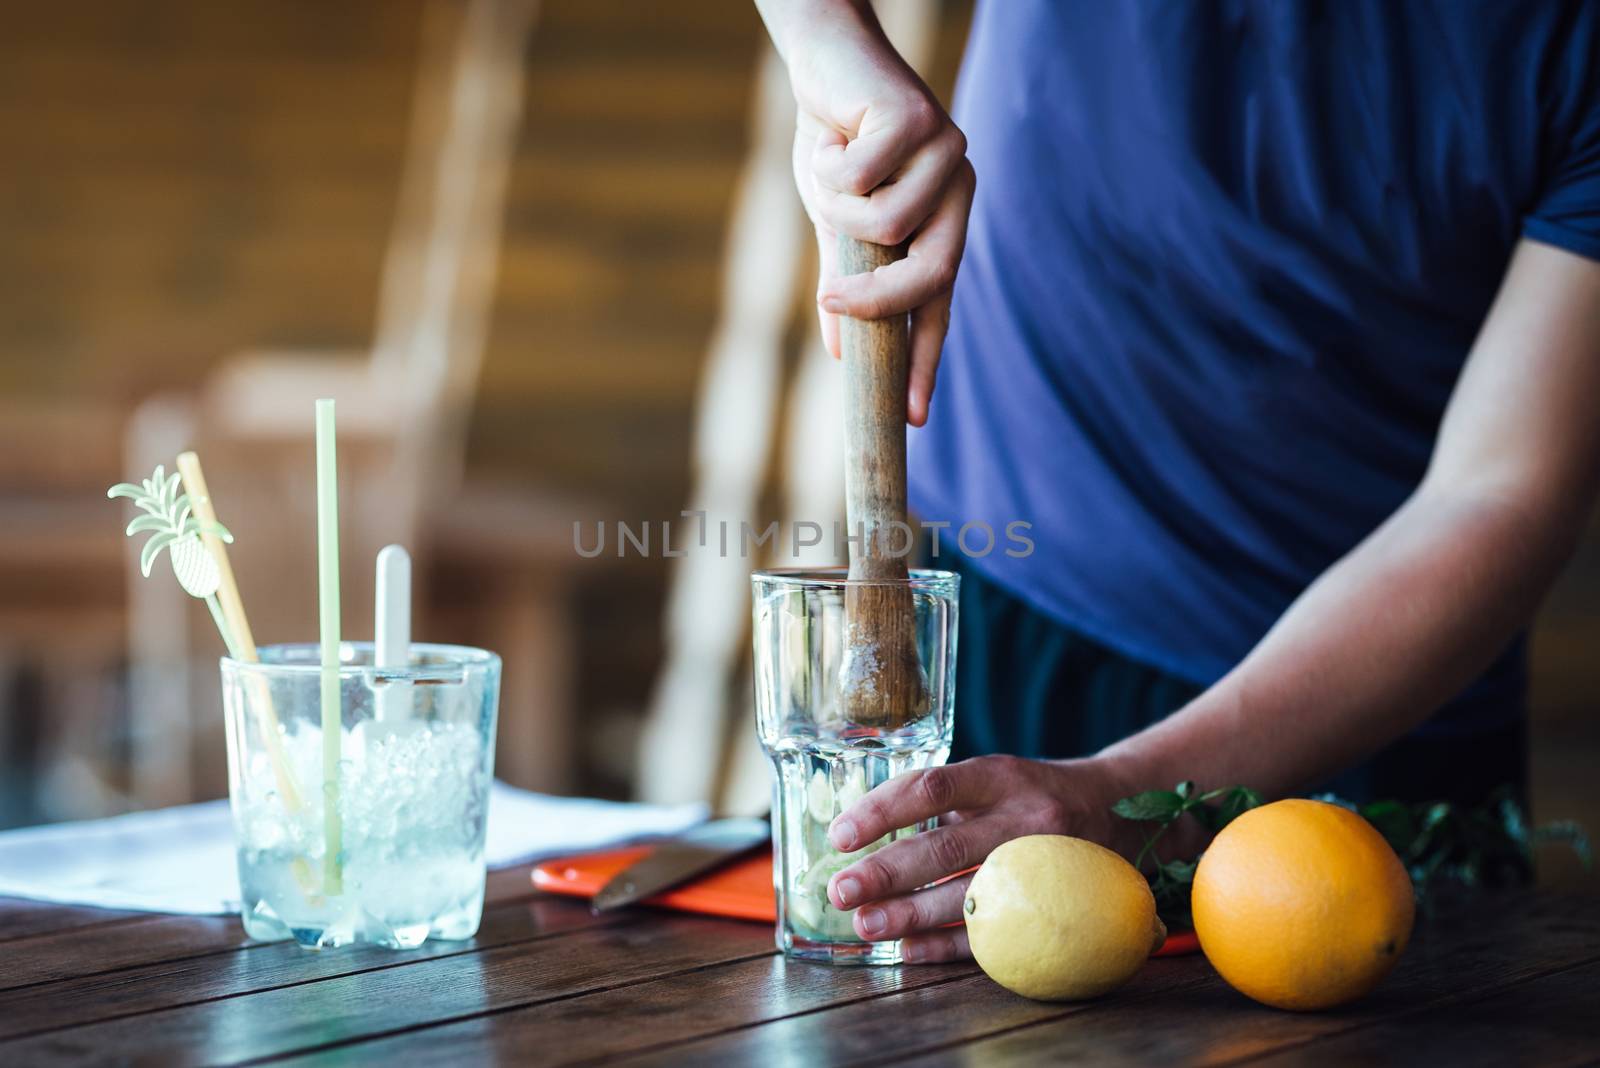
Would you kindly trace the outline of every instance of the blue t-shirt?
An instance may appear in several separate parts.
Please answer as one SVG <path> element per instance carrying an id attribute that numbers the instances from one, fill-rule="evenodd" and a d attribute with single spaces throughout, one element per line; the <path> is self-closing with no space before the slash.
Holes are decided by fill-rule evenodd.
<path id="1" fill-rule="evenodd" d="M 925 519 L 1032 524 L 1033 555 L 1011 559 L 1005 539 L 972 566 L 1028 603 L 1120 652 L 1199 683 L 1213 682 L 1242 658 L 1305 587 L 1394 511 L 1421 480 L 1445 405 L 1520 236 L 1600 259 L 1600 3 L 1448 0 L 1219 0 L 1215 2 L 987 0 L 977 14 L 954 109 L 979 180 L 931 422 L 911 437 L 911 505 Z M 1520 706 L 1521 647 L 1509 652 L 1439 726 L 1466 727 Z"/>

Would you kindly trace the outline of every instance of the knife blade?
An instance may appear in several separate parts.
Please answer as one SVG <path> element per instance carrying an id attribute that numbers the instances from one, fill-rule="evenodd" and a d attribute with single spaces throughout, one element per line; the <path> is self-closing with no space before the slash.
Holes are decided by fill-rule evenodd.
<path id="1" fill-rule="evenodd" d="M 593 912 L 602 913 L 633 904 L 706 873 L 770 841 L 771 829 L 767 820 L 752 818 L 730 818 L 712 821 L 660 843 L 650 854 L 621 871 L 596 893 L 591 905 Z"/>

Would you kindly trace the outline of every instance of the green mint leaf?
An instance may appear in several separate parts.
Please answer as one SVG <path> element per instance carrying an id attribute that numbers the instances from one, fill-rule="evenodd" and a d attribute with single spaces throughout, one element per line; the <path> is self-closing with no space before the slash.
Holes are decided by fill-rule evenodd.
<path id="1" fill-rule="evenodd" d="M 1378 830 L 1397 853 L 1406 852 L 1415 837 L 1417 829 L 1409 806 L 1397 801 L 1380 801 L 1361 806 L 1359 813 Z"/>
<path id="2" fill-rule="evenodd" d="M 1112 806 L 1112 812 L 1123 818 L 1136 821 L 1149 821 L 1169 823 L 1181 816 L 1185 807 L 1184 799 L 1176 792 L 1156 790 L 1144 792 L 1118 801 Z"/>
<path id="3" fill-rule="evenodd" d="M 1206 828 L 1214 833 L 1220 831 L 1245 811 L 1263 804 L 1261 795 L 1245 786 L 1233 786 L 1212 790 L 1198 796 L 1192 810 L 1193 814 Z M 1220 802 L 1214 805 L 1201 803 L 1212 801 Z"/>
<path id="4" fill-rule="evenodd" d="M 1259 793 L 1245 786 L 1234 786 L 1223 798 L 1222 802 L 1214 811 L 1212 818 L 1212 829 L 1219 831 L 1245 812 L 1263 804 L 1263 798 Z"/>
<path id="5" fill-rule="evenodd" d="M 1160 872 L 1168 879 L 1176 883 L 1191 884 L 1197 867 L 1197 862 L 1178 860 L 1171 860 L 1158 865 Z"/>

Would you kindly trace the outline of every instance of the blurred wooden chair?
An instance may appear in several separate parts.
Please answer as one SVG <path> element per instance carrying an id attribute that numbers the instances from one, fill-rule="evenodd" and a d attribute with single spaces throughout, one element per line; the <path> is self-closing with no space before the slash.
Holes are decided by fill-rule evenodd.
<path id="1" fill-rule="evenodd" d="M 491 585 L 482 611 L 525 639 L 529 648 L 506 649 L 500 770 L 525 784 L 559 788 L 563 753 L 545 756 L 568 720 L 568 658 L 557 634 L 564 586 L 528 576 L 552 572 L 554 509 L 525 493 L 463 489 L 464 443 L 488 327 L 497 270 L 506 182 L 516 143 L 523 96 L 523 56 L 536 8 L 535 0 L 436 0 L 425 7 L 410 134 L 397 214 L 384 266 L 374 344 L 370 352 L 242 352 L 225 360 L 195 394 L 153 396 L 134 414 L 125 439 L 126 470 L 141 475 L 188 447 L 200 452 L 220 517 L 238 537 L 230 552 L 258 643 L 315 639 L 316 583 L 312 410 L 318 396 L 336 399 L 339 434 L 343 633 L 352 640 L 370 637 L 374 556 L 384 543 L 405 543 L 416 557 L 418 616 L 430 599 L 428 562 L 437 548 L 505 569 L 506 581 Z M 222 792 L 221 720 L 215 656 L 222 649 L 208 618 L 170 581 L 146 581 L 130 565 L 128 634 L 133 737 L 132 792 L 138 804 L 169 803 Z"/>
<path id="2" fill-rule="evenodd" d="M 122 409 L 114 404 L 0 398 L 0 623 L 0 826 L 71 816 L 115 806 L 118 787 L 101 782 L 120 745 L 119 724 L 101 719 L 102 710 L 117 707 L 116 688 L 124 658 L 123 545 L 104 498 L 105 473 L 117 469 Z M 81 809 L 52 803 L 52 797 L 81 803 Z"/>

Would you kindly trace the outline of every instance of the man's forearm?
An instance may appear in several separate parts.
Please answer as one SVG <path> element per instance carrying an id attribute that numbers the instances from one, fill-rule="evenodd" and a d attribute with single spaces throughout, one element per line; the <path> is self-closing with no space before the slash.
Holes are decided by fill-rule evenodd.
<path id="1" fill-rule="evenodd" d="M 1244 783 L 1274 796 L 1307 788 L 1409 731 L 1468 683 L 1529 617 L 1572 547 L 1579 524 L 1571 515 L 1549 516 L 1500 500 L 1479 500 L 1422 490 L 1377 531 L 1312 585 L 1237 669 L 1169 719 L 1105 751 L 1124 779 L 1150 788 L 1190 777 L 1209 786 Z"/>

